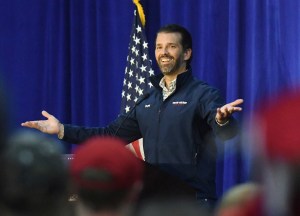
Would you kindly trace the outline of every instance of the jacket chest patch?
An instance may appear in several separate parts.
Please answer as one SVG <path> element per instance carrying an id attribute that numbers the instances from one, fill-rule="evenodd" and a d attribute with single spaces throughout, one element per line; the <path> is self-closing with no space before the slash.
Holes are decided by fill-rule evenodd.
<path id="1" fill-rule="evenodd" d="M 187 104 L 187 101 L 173 101 L 172 104 L 176 106 L 182 106 Z"/>

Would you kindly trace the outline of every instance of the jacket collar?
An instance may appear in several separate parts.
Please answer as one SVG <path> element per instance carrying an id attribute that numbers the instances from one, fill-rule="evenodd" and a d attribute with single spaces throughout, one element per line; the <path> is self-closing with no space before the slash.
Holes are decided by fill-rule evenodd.
<path id="1" fill-rule="evenodd" d="M 192 70 L 190 67 L 186 72 L 182 73 L 177 76 L 176 87 L 177 90 L 179 88 L 186 83 L 186 81 L 192 78 Z M 152 75 L 149 79 L 153 86 L 159 89 L 161 89 L 161 87 L 159 85 L 160 80 L 162 79 L 164 75 L 161 72 L 160 74 L 153 76 Z"/>

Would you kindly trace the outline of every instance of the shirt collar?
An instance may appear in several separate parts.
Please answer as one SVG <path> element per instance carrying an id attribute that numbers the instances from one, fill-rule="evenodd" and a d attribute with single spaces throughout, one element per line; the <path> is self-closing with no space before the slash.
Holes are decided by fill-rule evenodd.
<path id="1" fill-rule="evenodd" d="M 175 92 L 176 88 L 176 83 L 177 79 L 174 79 L 174 80 L 170 82 L 169 88 L 166 87 L 165 77 L 163 77 L 160 81 L 160 83 L 159 84 L 162 89 L 163 100 L 164 100 L 169 97 L 169 96 Z"/>
<path id="2" fill-rule="evenodd" d="M 159 83 L 159 86 L 164 89 L 165 88 L 167 88 L 165 80 L 165 76 L 164 78 L 163 76 Z M 174 80 L 170 82 L 169 89 L 170 92 L 171 90 L 172 89 L 176 88 L 176 79 L 177 81 L 176 77 Z"/>

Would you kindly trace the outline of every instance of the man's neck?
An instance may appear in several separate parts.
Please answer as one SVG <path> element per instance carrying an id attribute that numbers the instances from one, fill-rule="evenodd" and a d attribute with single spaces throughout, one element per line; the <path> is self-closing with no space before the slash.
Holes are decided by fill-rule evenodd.
<path id="1" fill-rule="evenodd" d="M 178 75 L 183 73 L 187 71 L 187 70 L 185 67 L 180 70 L 179 71 L 179 72 L 172 74 L 168 74 L 164 75 L 165 83 L 167 88 L 169 89 L 170 83 L 177 78 Z"/>

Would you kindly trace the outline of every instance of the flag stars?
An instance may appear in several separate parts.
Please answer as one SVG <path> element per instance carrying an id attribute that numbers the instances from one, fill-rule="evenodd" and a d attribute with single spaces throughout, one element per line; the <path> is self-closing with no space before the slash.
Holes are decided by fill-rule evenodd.
<path id="1" fill-rule="evenodd" d="M 151 82 L 149 82 L 148 85 L 151 89 L 153 86 Z"/>
<path id="2" fill-rule="evenodd" d="M 141 89 L 140 88 L 138 92 L 140 96 L 143 95 L 143 90 Z"/>
<path id="3" fill-rule="evenodd" d="M 138 85 L 137 86 L 136 84 L 135 91 L 138 92 L 140 88 Z"/>
<path id="4" fill-rule="evenodd" d="M 148 43 L 144 41 L 143 44 L 144 49 L 148 48 Z"/>
<path id="5" fill-rule="evenodd" d="M 135 55 L 138 56 L 139 54 L 139 50 L 137 48 L 135 51 Z"/>
<path id="6" fill-rule="evenodd" d="M 140 26 L 138 25 L 136 29 L 137 32 L 141 32 L 142 30 Z"/>
<path id="7" fill-rule="evenodd" d="M 127 64 L 125 70 L 125 74 L 123 83 L 122 96 L 122 111 L 127 113 L 131 110 L 134 105 L 138 100 L 152 85 L 148 83 L 149 74 L 154 76 L 154 72 L 151 68 L 151 59 L 149 59 L 148 47 L 149 45 L 146 40 L 146 38 L 143 32 L 144 30 L 143 26 L 142 26 L 137 19 L 133 27 L 134 32 L 131 33 L 130 40 L 131 40 L 129 44 L 128 49 Z M 138 14 L 135 10 L 136 17 L 134 18 L 138 19 Z"/>
<path id="8" fill-rule="evenodd" d="M 142 66 L 140 68 L 142 72 L 145 72 L 147 67 L 142 64 Z"/>
<path id="9" fill-rule="evenodd" d="M 141 76 L 138 80 L 140 83 L 140 84 L 145 83 L 145 78 Z"/>
<path id="10" fill-rule="evenodd" d="M 131 49 L 132 53 L 135 53 L 136 49 L 136 47 L 134 45 Z"/>
<path id="11" fill-rule="evenodd" d="M 135 61 L 132 57 L 130 60 L 130 64 L 133 65 L 135 64 Z"/>
<path id="12" fill-rule="evenodd" d="M 147 60 L 147 54 L 145 52 L 142 57 L 144 62 L 145 61 Z"/>
<path id="13" fill-rule="evenodd" d="M 127 94 L 126 98 L 128 102 L 130 99 L 131 101 L 131 94 Z"/>
<path id="14" fill-rule="evenodd" d="M 140 38 L 136 37 L 134 40 L 134 41 L 136 45 L 139 44 L 140 44 Z"/>
<path id="15" fill-rule="evenodd" d="M 151 68 L 150 67 L 149 74 L 151 76 L 155 75 L 154 74 L 154 70 Z"/>
<path id="16" fill-rule="evenodd" d="M 130 107 L 127 105 L 125 108 L 126 113 L 130 111 Z"/>
<path id="17" fill-rule="evenodd" d="M 130 77 L 134 76 L 133 75 L 133 70 L 130 69 L 129 74 Z"/>
<path id="18" fill-rule="evenodd" d="M 128 89 L 132 88 L 132 82 L 128 82 L 127 87 L 128 85 Z"/>

